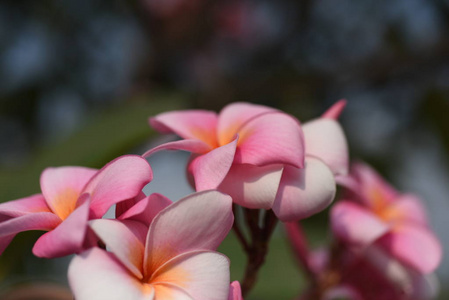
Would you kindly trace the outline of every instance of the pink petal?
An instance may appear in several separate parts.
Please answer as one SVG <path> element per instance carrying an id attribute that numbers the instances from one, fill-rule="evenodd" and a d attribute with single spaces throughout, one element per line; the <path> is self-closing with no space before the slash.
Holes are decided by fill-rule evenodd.
<path id="1" fill-rule="evenodd" d="M 303 127 L 304 137 L 306 150 L 306 154 L 320 159 L 329 166 L 329 167 L 335 175 L 345 175 L 348 173 L 349 165 L 348 147 L 344 133 L 339 123 L 331 119 L 320 118 L 306 123 Z"/>
<path id="2" fill-rule="evenodd" d="M 150 277 L 150 282 L 157 287 L 157 283 L 169 283 L 178 286 L 184 290 L 196 300 L 222 300 L 228 298 L 230 276 L 229 271 L 230 263 L 228 258 L 220 253 L 209 251 L 193 251 L 178 255 L 163 265 Z"/>
<path id="3" fill-rule="evenodd" d="M 260 105 L 248 103 L 232 103 L 223 108 L 219 114 L 217 131 L 218 135 L 218 140 L 220 145 L 224 145 L 232 141 L 238 133 L 242 126 L 251 120 L 265 113 L 278 111 L 276 109 Z"/>
<path id="4" fill-rule="evenodd" d="M 48 232 L 41 236 L 36 242 L 33 248 L 33 254 L 39 257 L 51 258 L 63 256 L 80 252 L 82 250 L 87 228 L 87 222 L 89 215 L 89 206 L 90 202 L 89 195 L 85 194 L 80 198 L 84 199 L 83 204 L 81 205 L 64 220 L 61 224 L 51 231 Z"/>
<path id="5" fill-rule="evenodd" d="M 347 103 L 348 102 L 344 99 L 338 101 L 327 110 L 322 116 L 322 118 L 327 118 L 337 120 L 341 114 Z"/>
<path id="6" fill-rule="evenodd" d="M 330 217 L 331 226 L 333 233 L 342 239 L 348 242 L 364 246 L 372 243 L 390 230 L 390 226 L 377 217 L 377 216 L 370 211 L 355 203 L 347 201 L 340 201 L 331 208 Z"/>
<path id="7" fill-rule="evenodd" d="M 419 198 L 414 195 L 410 194 L 405 194 L 399 196 L 396 200 L 387 207 L 384 212 L 384 216 L 394 221 L 403 223 L 405 222 L 409 222 L 426 227 L 428 224 L 427 218 L 426 209 Z"/>
<path id="8" fill-rule="evenodd" d="M 41 194 L 37 194 L 28 197 L 16 200 L 5 202 L 0 204 L 0 215 L 12 217 L 17 217 L 32 213 L 41 212 L 51 212 L 44 198 Z"/>
<path id="9" fill-rule="evenodd" d="M 379 241 L 379 245 L 403 263 L 413 268 L 419 272 L 425 274 L 432 272 L 437 268 L 441 261 L 442 255 L 442 250 L 440 242 L 434 234 L 429 230 L 420 226 L 410 225 L 396 226 L 392 232 L 382 237 Z"/>
<path id="10" fill-rule="evenodd" d="M 214 112 L 202 110 L 185 110 L 183 111 L 173 111 L 160 114 L 154 117 L 149 120 L 151 126 L 156 130 L 162 133 L 168 133 L 172 132 L 185 139 L 197 139 L 202 141 L 209 145 L 212 149 L 218 146 L 216 136 L 217 116 Z"/>
<path id="11" fill-rule="evenodd" d="M 188 170 L 193 176 L 195 183 L 195 189 L 198 191 L 213 189 L 217 188 L 226 176 L 233 162 L 237 143 L 237 138 L 233 142 L 215 149 L 203 155 L 200 155 L 192 159 L 188 166 Z"/>
<path id="12" fill-rule="evenodd" d="M 97 170 L 83 167 L 60 167 L 56 168 L 46 168 L 41 175 L 40 180 L 41 189 L 48 205 L 54 213 L 58 215 L 63 220 L 72 213 L 76 206 L 78 198 L 81 194 L 83 189 L 88 181 L 97 173 Z"/>
<path id="13" fill-rule="evenodd" d="M 143 267 L 144 247 L 145 237 L 148 229 L 145 225 L 135 221 L 131 221 L 127 220 L 123 221 L 101 219 L 97 220 L 89 221 L 90 226 L 97 235 L 105 244 L 112 253 L 127 267 L 129 271 L 133 273 L 136 278 L 143 279 Z"/>
<path id="14" fill-rule="evenodd" d="M 102 168 L 88 184 L 83 191 L 92 195 L 92 199 L 91 208 L 92 218 L 101 218 L 112 205 L 122 201 L 136 197 L 142 190 L 145 185 L 151 181 L 153 176 L 150 166 L 146 160 L 140 156 L 134 155 L 124 155 L 112 161 Z"/>
<path id="15" fill-rule="evenodd" d="M 365 164 L 360 163 L 353 164 L 351 172 L 355 178 L 358 182 L 358 184 L 353 192 L 360 195 L 362 201 L 368 206 L 375 210 L 376 210 L 392 203 L 393 203 L 398 196 L 398 192 L 389 184 L 373 169 L 369 166 Z"/>
<path id="16" fill-rule="evenodd" d="M 94 248 L 74 257 L 69 266 L 68 277 L 70 286 L 76 300 L 108 299 L 109 300 L 154 300 L 154 290 L 149 284 L 143 284 L 126 269 L 113 255 L 97 248 Z"/>
<path id="17" fill-rule="evenodd" d="M 159 151 L 164 150 L 177 150 L 188 151 L 194 153 L 198 153 L 202 154 L 214 149 L 204 142 L 200 140 L 192 139 L 187 139 L 183 140 L 165 143 L 149 150 L 145 152 L 142 156 L 146 158 Z"/>
<path id="18" fill-rule="evenodd" d="M 250 208 L 256 208 L 271 209 L 272 206 L 277 193 L 282 174 L 283 166 L 281 165 L 272 165 L 261 167 L 250 165 L 243 165 L 237 164 L 232 166 L 229 172 L 219 187 L 218 190 L 231 196 L 234 202 L 242 206 Z"/>
<path id="19" fill-rule="evenodd" d="M 138 202 L 132 207 L 122 214 L 118 219 L 120 220 L 124 220 L 126 219 L 139 221 L 148 226 L 150 225 L 154 217 L 162 210 L 171 204 L 172 204 L 172 201 L 166 197 L 158 193 L 154 193 Z"/>
<path id="20" fill-rule="evenodd" d="M 324 163 L 317 159 L 310 157 L 306 157 L 305 169 L 298 169 L 287 165 L 284 169 L 277 196 L 273 205 L 273 210 L 280 220 L 284 222 L 289 221 L 294 221 L 308 217 L 319 212 L 328 206 L 332 201 L 335 195 L 336 187 L 334 177 L 331 171 Z"/>
<path id="21" fill-rule="evenodd" d="M 240 284 L 238 281 L 233 281 L 230 286 L 229 296 L 228 300 L 243 300 Z"/>
<path id="22" fill-rule="evenodd" d="M 153 300 L 165 300 L 169 299 L 178 300 L 196 300 L 190 296 L 187 292 L 178 286 L 170 283 L 159 283 L 154 285 L 153 286 L 153 287 L 155 291 L 155 296 Z"/>
<path id="23" fill-rule="evenodd" d="M 27 214 L 0 222 L 0 254 L 4 251 L 9 244 L 17 233 L 25 231 L 34 230 L 51 230 L 56 227 L 61 223 L 61 219 L 53 213 L 49 212 L 39 212 L 35 213 L 31 213 Z"/>
<path id="24" fill-rule="evenodd" d="M 357 191 L 358 193 L 359 187 L 359 183 L 351 174 L 349 175 L 336 175 L 335 178 L 337 184 L 346 189 L 346 194 L 348 194 L 347 191 L 352 191 L 350 192 Z"/>
<path id="25" fill-rule="evenodd" d="M 9 219 L 0 223 L 0 237 L 6 236 L 24 231 L 33 230 L 50 230 L 58 226 L 61 222 L 60 218 L 54 214 L 49 212 L 38 212 L 36 213 L 28 214 L 14 218 Z"/>
<path id="26" fill-rule="evenodd" d="M 168 260 L 184 252 L 203 249 L 208 250 L 215 250 L 223 240 L 228 233 L 233 224 L 232 201 L 231 197 L 216 191 L 206 191 L 193 194 L 174 203 L 159 213 L 154 219 L 150 227 L 147 238 L 145 264 L 147 266 L 146 271 L 151 272 Z"/>
<path id="27" fill-rule="evenodd" d="M 298 121 L 292 117 L 286 114 L 273 112 L 260 115 L 246 123 L 239 131 L 239 140 L 237 150 L 235 156 L 235 163 L 244 164 L 250 164 L 260 166 L 271 164 L 286 164 L 301 168 L 304 164 L 304 154 L 305 156 L 303 133 Z"/>
<path id="28" fill-rule="evenodd" d="M 136 197 L 123 201 L 120 202 L 116 204 L 115 211 L 116 218 L 119 218 L 122 214 L 135 205 L 135 204 L 144 199 L 147 197 L 142 190 Z"/>

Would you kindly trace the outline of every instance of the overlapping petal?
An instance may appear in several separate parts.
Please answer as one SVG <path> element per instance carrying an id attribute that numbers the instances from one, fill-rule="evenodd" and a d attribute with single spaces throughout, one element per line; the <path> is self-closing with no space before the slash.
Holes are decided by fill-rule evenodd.
<path id="1" fill-rule="evenodd" d="M 229 259 L 225 256 L 219 253 L 210 251 L 193 251 L 178 255 L 160 267 L 150 278 L 151 283 L 157 286 L 158 283 L 169 283 L 177 286 L 184 290 L 196 300 L 222 300 L 228 298 L 230 277 L 229 270 Z"/>
<path id="2" fill-rule="evenodd" d="M 30 230 L 51 230 L 59 225 L 61 222 L 60 218 L 54 214 L 50 212 L 38 212 L 36 213 L 28 214 L 7 220 L 0 223 L 0 239 L 3 250 L 8 246 L 10 242 L 17 233 Z"/>
<path id="3" fill-rule="evenodd" d="M 344 240 L 358 245 L 365 246 L 371 244 L 380 237 L 388 232 L 391 228 L 390 226 L 375 215 L 361 206 L 352 202 L 346 201 L 341 201 L 333 206 L 330 217 L 332 231 L 340 238 Z"/>
<path id="4" fill-rule="evenodd" d="M 90 226 L 96 234 L 108 247 L 128 270 L 134 274 L 137 278 L 142 279 L 143 277 L 143 263 L 145 239 L 148 228 L 140 222 L 127 220 L 122 221 L 114 220 L 99 219 L 90 221 Z"/>
<path id="5" fill-rule="evenodd" d="M 90 198 L 88 194 L 83 194 L 82 198 L 82 204 L 77 208 L 60 224 L 57 227 L 41 236 L 36 242 L 33 248 L 33 254 L 39 257 L 51 258 L 64 256 L 78 252 L 82 250 L 87 230 L 87 221 L 89 217 L 89 212 Z"/>
<path id="6" fill-rule="evenodd" d="M 150 274 L 161 265 L 168 260 L 182 253 L 199 249 L 206 250 L 215 250 L 225 237 L 229 231 L 233 223 L 232 204 L 232 198 L 216 191 L 206 191 L 191 195 L 174 203 L 159 213 L 154 219 L 148 232 L 145 257 L 145 268 Z"/>
<path id="7" fill-rule="evenodd" d="M 282 174 L 283 166 L 281 165 L 270 165 L 261 167 L 245 164 L 237 164 L 232 166 L 225 179 L 218 188 L 218 190 L 226 194 L 230 195 L 235 203 L 248 208 L 256 208 L 271 209 L 277 193 Z"/>
<path id="8" fill-rule="evenodd" d="M 217 116 L 214 112 L 202 110 L 186 110 L 184 111 L 173 111 L 160 114 L 150 119 L 150 124 L 153 128 L 162 133 L 167 133 L 172 132 L 185 139 L 197 139 L 204 142 L 213 148 L 217 147 L 218 143 L 216 138 Z"/>
<path id="9" fill-rule="evenodd" d="M 279 112 L 261 114 L 258 118 L 250 119 L 239 131 L 239 140 L 234 162 L 238 164 L 250 164 L 258 166 L 262 166 L 270 164 L 285 164 L 300 168 L 304 167 L 304 157 L 305 153 L 304 144 L 304 139 L 302 131 L 298 121 L 289 115 Z"/>
<path id="10" fill-rule="evenodd" d="M 221 183 L 227 174 L 232 165 L 236 151 L 238 138 L 237 138 L 228 144 L 217 148 L 205 154 L 194 157 L 191 161 L 188 168 L 189 171 L 193 176 L 196 191 L 200 191 L 212 189 L 216 189 Z"/>
<path id="11" fill-rule="evenodd" d="M 351 171 L 352 175 L 358 183 L 355 187 L 357 190 L 351 191 L 360 196 L 360 200 L 373 209 L 378 209 L 390 204 L 394 202 L 399 193 L 389 184 L 376 172 L 372 168 L 365 164 L 361 163 L 354 163 Z"/>
<path id="12" fill-rule="evenodd" d="M 310 155 L 320 159 L 330 168 L 335 175 L 346 175 L 348 171 L 349 167 L 348 147 L 344 133 L 339 123 L 334 120 L 325 118 L 321 118 L 305 123 L 303 126 L 304 137 L 306 148 L 306 155 Z"/>
<path id="13" fill-rule="evenodd" d="M 249 103 L 237 102 L 228 105 L 222 109 L 219 115 L 218 122 L 217 131 L 218 141 L 220 145 L 224 145 L 228 143 L 233 140 L 235 136 L 244 125 L 253 119 L 263 114 L 271 112 L 276 112 L 276 109 L 261 105 L 253 104 Z"/>
<path id="14" fill-rule="evenodd" d="M 94 248 L 77 256 L 71 261 L 68 272 L 68 279 L 76 300 L 88 300 L 97 299 L 120 300 L 128 299 L 137 300 L 154 300 L 154 289 L 149 284 L 144 284 L 135 277 L 130 275 L 129 271 L 115 258 L 113 254 L 106 252 L 98 248 Z"/>
<path id="15" fill-rule="evenodd" d="M 421 226 L 416 226 L 408 224 L 407 226 L 398 226 L 391 232 L 381 238 L 377 243 L 392 255 L 405 264 L 424 274 L 428 274 L 436 269 L 440 262 L 442 257 L 442 250 L 441 245 L 438 240 L 432 232 L 426 228 Z"/>
<path id="16" fill-rule="evenodd" d="M 91 214 L 93 218 L 101 218 L 112 205 L 118 202 L 133 198 L 139 194 L 145 185 L 151 181 L 153 176 L 152 171 L 147 161 L 140 156 L 134 155 L 126 155 L 118 158 L 105 165 L 88 183 L 82 192 L 91 194 L 92 201 L 91 206 Z"/>
<path id="17" fill-rule="evenodd" d="M 43 171 L 40 178 L 40 182 L 42 193 L 48 205 L 54 213 L 58 215 L 63 220 L 75 210 L 78 198 L 82 193 L 83 189 L 89 180 L 96 174 L 98 170 L 82 167 L 59 167 L 57 168 L 48 168 Z"/>
<path id="18" fill-rule="evenodd" d="M 150 225 L 154 217 L 162 210 L 168 206 L 173 202 L 166 197 L 158 193 L 154 193 L 141 200 L 118 217 L 119 220 L 126 220 L 126 219 L 138 221 L 148 226 Z"/>
<path id="19" fill-rule="evenodd" d="M 149 150 L 142 155 L 144 157 L 148 157 L 159 151 L 164 150 L 177 150 L 188 151 L 194 153 L 204 154 L 213 149 L 209 145 L 204 142 L 200 140 L 194 139 L 185 139 L 187 140 L 182 140 L 171 142 L 165 143 L 161 145 L 155 147 Z"/>
<path id="20" fill-rule="evenodd" d="M 273 210 L 278 218 L 284 222 L 297 220 L 305 218 L 322 210 L 328 206 L 332 201 L 335 195 L 336 189 L 335 179 L 330 169 L 320 160 L 312 157 L 307 157 L 305 166 L 302 170 L 289 166 L 285 166 L 275 201 L 273 205 Z"/>
<path id="21" fill-rule="evenodd" d="M 13 217 L 17 217 L 32 213 L 41 212 L 51 212 L 46 202 L 44 197 L 40 194 L 36 194 L 28 197 L 16 200 L 5 202 L 0 204 L 0 216 Z"/>
<path id="22" fill-rule="evenodd" d="M 30 230 L 50 230 L 55 227 L 61 222 L 60 218 L 54 215 L 49 208 L 44 198 L 41 194 L 37 194 L 24 198 L 6 202 L 0 204 L 0 256 L 18 232 Z"/>
<path id="23" fill-rule="evenodd" d="M 426 227 L 428 226 L 428 222 L 425 208 L 421 202 L 419 198 L 414 195 L 410 194 L 399 195 L 395 202 L 388 206 L 383 213 L 384 217 L 397 223 L 405 222 L 410 223 L 414 223 Z"/>
<path id="24" fill-rule="evenodd" d="M 134 206 L 134 205 L 147 197 L 143 191 L 142 191 L 135 197 L 134 198 L 123 201 L 118 202 L 115 206 L 115 212 L 116 218 L 119 218 L 121 215 Z"/>

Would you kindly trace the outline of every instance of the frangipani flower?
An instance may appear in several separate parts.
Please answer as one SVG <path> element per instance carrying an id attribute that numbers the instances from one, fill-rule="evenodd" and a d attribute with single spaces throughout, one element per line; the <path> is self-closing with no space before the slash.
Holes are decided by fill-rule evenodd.
<path id="1" fill-rule="evenodd" d="M 217 189 L 232 196 L 234 202 L 245 207 L 254 208 L 272 209 L 279 218 L 284 221 L 306 217 L 321 210 L 331 202 L 335 193 L 335 174 L 345 174 L 347 167 L 347 148 L 343 133 L 337 122 L 331 118 L 338 116 L 342 106 L 340 102 L 326 117 L 311 122 L 302 129 L 299 122 L 291 116 L 272 108 L 248 103 L 235 103 L 227 106 L 218 114 L 209 111 L 199 110 L 178 111 L 163 113 L 150 119 L 151 126 L 162 133 L 177 133 L 183 140 L 164 144 L 148 151 L 142 156 L 148 156 L 159 150 L 185 150 L 193 153 L 188 168 L 193 179 L 196 190 Z"/>
<path id="2" fill-rule="evenodd" d="M 232 226 L 233 221 L 232 206 L 232 198 L 216 191 L 207 191 L 191 195 L 161 210 L 152 220 L 149 228 L 134 218 L 137 209 L 131 208 L 127 218 L 120 220 L 94 220 L 90 222 L 91 227 L 111 252 L 107 252 L 96 247 L 75 257 L 70 264 L 68 273 L 70 285 L 76 300 L 106 299 L 113 300 L 139 300 L 143 299 L 152 300 L 180 299 L 201 300 L 227 300 L 229 292 L 229 260 L 223 255 L 214 251 L 226 236 Z M 147 201 L 147 209 L 159 211 L 160 197 L 156 197 Z"/>
<path id="3" fill-rule="evenodd" d="M 430 274 L 423 275 L 406 267 L 390 256 L 378 251 L 374 248 L 369 247 L 367 251 L 361 252 L 353 251 L 348 248 L 340 249 L 341 253 L 337 264 L 333 266 L 334 277 L 339 279 L 335 285 L 327 289 L 322 298 L 328 300 L 344 299 L 357 300 L 426 300 L 433 299 L 437 291 L 434 275 Z M 324 262 L 324 267 L 331 268 L 330 261 Z M 327 257 L 320 253 L 321 259 Z"/>
<path id="4" fill-rule="evenodd" d="M 342 240 L 357 246 L 366 247 L 372 245 L 383 251 L 405 265 L 421 273 L 431 273 L 441 261 L 442 251 L 440 243 L 429 227 L 424 207 L 416 196 L 408 194 L 400 194 L 387 183 L 371 168 L 362 164 L 356 164 L 353 168 L 351 176 L 346 178 L 340 180 L 349 190 L 346 200 L 338 202 L 331 210 L 331 224 L 333 232 Z"/>
<path id="5" fill-rule="evenodd" d="M 109 163 L 100 170 L 81 167 L 62 167 L 45 169 L 41 175 L 40 182 L 42 194 L 37 194 L 29 197 L 0 204 L 0 254 L 6 248 L 17 233 L 29 230 L 41 230 L 48 231 L 37 240 L 33 248 L 33 252 L 36 256 L 49 258 L 62 256 L 78 252 L 82 250 L 86 241 L 87 223 L 89 219 L 100 218 L 104 215 L 111 205 L 137 196 L 145 185 L 152 180 L 152 171 L 146 160 L 139 156 L 133 155 L 127 155 L 118 158 Z"/>
<path id="6" fill-rule="evenodd" d="M 422 300 L 431 299 L 436 295 L 438 288 L 433 274 L 422 274 L 400 263 L 393 257 L 373 245 L 368 246 L 361 251 L 350 244 L 337 242 L 327 249 L 310 250 L 306 242 L 301 229 L 295 222 L 286 223 L 287 234 L 300 267 L 305 268 L 309 277 L 313 278 L 314 285 L 303 295 L 297 299 L 306 300 L 310 299 L 333 300 L 341 299 L 356 300 Z"/>
<path id="7" fill-rule="evenodd" d="M 210 189 L 215 189 L 220 186 L 225 178 L 230 172 L 232 165 L 240 168 L 237 173 L 246 175 L 250 173 L 256 178 L 266 176 L 271 177 L 266 181 L 270 187 L 264 188 L 262 190 L 276 191 L 282 172 L 283 165 L 288 164 L 298 168 L 304 167 L 304 146 L 302 130 L 298 121 L 286 114 L 268 107 L 246 103 L 236 103 L 226 106 L 218 115 L 214 112 L 202 110 L 173 111 L 160 114 L 150 119 L 151 126 L 162 133 L 174 132 L 184 140 L 164 144 L 151 150 L 143 155 L 147 156 L 162 149 L 186 150 L 193 153 L 188 169 L 193 177 L 195 187 L 198 191 Z M 253 208 L 270 208 L 275 195 L 270 198 L 261 196 L 248 200 L 248 197 L 233 197 L 234 202 Z"/>

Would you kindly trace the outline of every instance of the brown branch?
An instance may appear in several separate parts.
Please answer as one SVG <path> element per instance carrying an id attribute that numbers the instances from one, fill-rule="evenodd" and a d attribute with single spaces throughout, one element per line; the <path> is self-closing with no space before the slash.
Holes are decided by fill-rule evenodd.
<path id="1" fill-rule="evenodd" d="M 240 227 L 238 218 L 237 217 L 237 212 L 238 208 L 235 203 L 234 205 L 233 203 L 234 221 L 233 226 L 233 230 L 237 237 L 245 252 L 248 254 L 250 250 L 250 247 L 248 242 Z"/>
<path id="2" fill-rule="evenodd" d="M 268 252 L 268 244 L 275 227 L 277 223 L 277 219 L 271 210 L 266 211 L 262 226 L 260 228 L 259 222 L 262 210 L 245 209 L 245 220 L 250 230 L 251 238 L 251 244 L 248 249 L 247 254 L 248 258 L 244 276 L 241 287 L 242 287 L 242 294 L 244 298 L 254 286 L 256 282 L 259 271 L 265 261 L 266 256 Z"/>

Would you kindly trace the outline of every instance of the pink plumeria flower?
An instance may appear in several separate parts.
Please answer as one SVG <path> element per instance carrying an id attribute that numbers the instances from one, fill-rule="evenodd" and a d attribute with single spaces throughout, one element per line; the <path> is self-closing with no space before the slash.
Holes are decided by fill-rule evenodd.
<path id="1" fill-rule="evenodd" d="M 340 287 L 346 287 L 348 291 L 353 291 L 354 299 L 379 300 L 377 299 L 390 300 L 421 300 L 432 299 L 436 294 L 438 289 L 433 274 L 422 274 L 404 265 L 391 256 L 387 253 L 374 246 L 371 246 L 362 253 L 355 253 L 349 249 L 346 249 L 341 261 L 339 273 L 341 274 L 341 283 Z"/>
<path id="2" fill-rule="evenodd" d="M 37 240 L 33 248 L 33 252 L 36 256 L 51 258 L 76 253 L 82 250 L 86 241 L 87 223 L 89 219 L 101 218 L 113 204 L 135 197 L 140 194 L 142 189 L 152 178 L 152 171 L 146 160 L 139 156 L 133 155 L 128 155 L 117 158 L 99 170 L 81 167 L 61 167 L 45 169 L 41 175 L 40 182 L 42 194 L 37 194 L 29 197 L 0 204 L 0 254 L 6 248 L 17 233 L 29 230 L 41 230 L 48 231 Z"/>
<path id="3" fill-rule="evenodd" d="M 351 176 L 340 180 L 349 190 L 345 200 L 338 203 L 331 209 L 331 224 L 333 232 L 342 240 L 350 243 L 356 246 L 365 247 L 373 245 L 392 256 L 403 264 L 422 273 L 430 273 L 439 265 L 442 255 L 442 249 L 439 241 L 429 227 L 425 210 L 420 200 L 416 196 L 408 194 L 401 194 L 394 189 L 373 170 L 365 164 L 355 164 Z"/>
<path id="4" fill-rule="evenodd" d="M 233 224 L 232 198 L 216 191 L 206 191 L 191 195 L 162 209 L 151 219 L 151 215 L 165 205 L 165 200 L 158 196 L 150 198 L 146 204 L 150 224 L 149 228 L 138 220 L 142 215 L 142 207 L 132 208 L 123 214 L 122 220 L 94 220 L 90 222 L 91 227 L 111 252 L 107 252 L 98 248 L 93 248 L 75 257 L 70 264 L 68 274 L 70 284 L 76 300 L 106 299 L 113 300 L 153 300 L 178 299 L 201 300 L 227 300 L 229 292 L 229 261 L 227 257 L 214 251 L 225 238 Z"/>
<path id="5" fill-rule="evenodd" d="M 307 245 L 302 231 L 297 223 L 286 223 L 287 234 L 295 255 L 301 268 L 305 270 L 319 282 L 318 286 L 326 288 L 322 291 L 322 300 L 334 300 L 343 298 L 350 300 L 422 300 L 431 299 L 436 295 L 438 288 L 433 274 L 422 274 L 399 263 L 395 258 L 380 250 L 374 245 L 369 246 L 362 251 L 347 243 L 337 243 L 330 249 L 323 248 L 311 251 Z M 311 299 L 310 297 L 299 297 L 298 300 Z"/>
<path id="6" fill-rule="evenodd" d="M 436 294 L 438 289 L 433 274 L 421 274 L 404 266 L 393 258 L 379 251 L 374 248 L 370 248 L 362 253 L 358 253 L 348 248 L 341 250 L 340 258 L 337 266 L 333 266 L 333 272 L 338 279 L 338 283 L 327 290 L 324 294 L 323 299 L 339 299 L 341 298 L 355 300 L 425 300 L 432 299 Z M 323 264 L 328 268 L 330 263 L 328 261 Z M 321 254 L 318 254 L 321 258 L 325 257 Z"/>
<path id="7" fill-rule="evenodd" d="M 142 156 L 148 156 L 160 150 L 185 150 L 193 153 L 188 168 L 197 191 L 212 189 L 217 189 L 232 196 L 234 202 L 245 207 L 252 208 L 273 209 L 276 215 L 283 221 L 292 220 L 306 217 L 323 209 L 331 202 L 335 194 L 335 174 L 347 172 L 347 150 L 345 138 L 337 122 L 333 119 L 341 110 L 341 103 L 324 117 L 304 126 L 304 133 L 299 122 L 291 116 L 273 108 L 247 103 L 235 103 L 227 106 L 218 114 L 209 111 L 199 110 L 178 111 L 163 113 L 150 119 L 151 126 L 162 133 L 175 133 L 184 140 L 164 144 L 148 151 Z"/>

